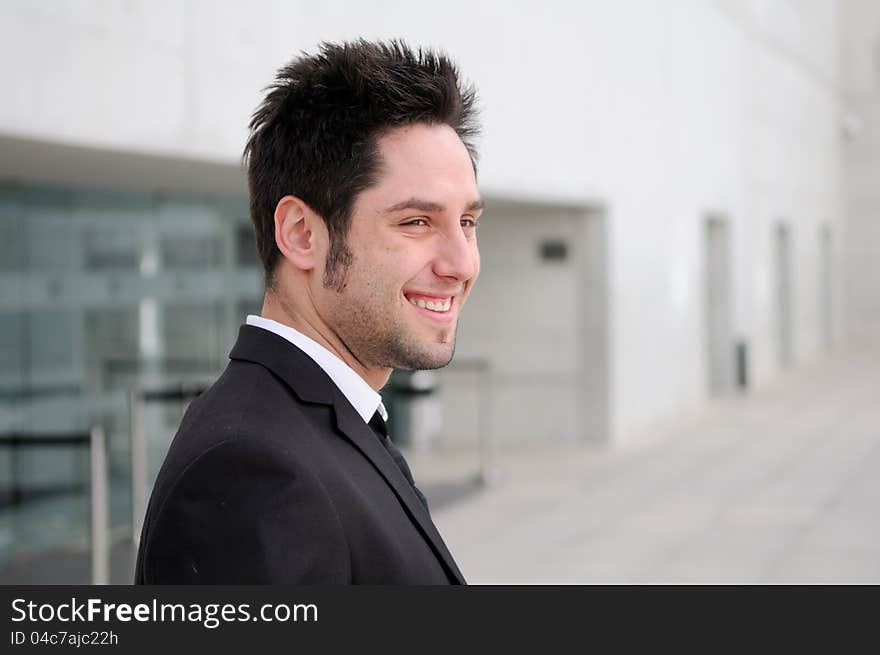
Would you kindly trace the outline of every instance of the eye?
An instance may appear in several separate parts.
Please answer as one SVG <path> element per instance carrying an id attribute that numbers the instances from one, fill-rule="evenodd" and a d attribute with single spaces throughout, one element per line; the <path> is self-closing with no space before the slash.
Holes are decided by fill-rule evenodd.
<path id="1" fill-rule="evenodd" d="M 428 222 L 427 218 L 415 218 L 403 223 L 403 225 L 420 227 L 421 226 L 427 226 Z"/>
<path id="2" fill-rule="evenodd" d="M 478 226 L 478 219 L 471 217 L 467 216 L 461 218 L 460 223 L 463 228 L 472 229 L 476 229 Z"/>

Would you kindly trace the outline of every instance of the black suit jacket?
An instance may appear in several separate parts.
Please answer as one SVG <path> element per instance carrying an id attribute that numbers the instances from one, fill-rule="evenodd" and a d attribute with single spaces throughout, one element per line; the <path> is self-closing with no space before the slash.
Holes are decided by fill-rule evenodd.
<path id="1" fill-rule="evenodd" d="M 136 584 L 275 584 L 334 583 L 396 584 L 464 584 L 464 579 L 423 504 L 382 443 L 322 369 L 314 361 L 282 337 L 261 328 L 245 325 L 230 356 L 231 362 L 218 380 L 191 404 L 172 443 L 154 485 L 142 531 L 135 573 Z"/>

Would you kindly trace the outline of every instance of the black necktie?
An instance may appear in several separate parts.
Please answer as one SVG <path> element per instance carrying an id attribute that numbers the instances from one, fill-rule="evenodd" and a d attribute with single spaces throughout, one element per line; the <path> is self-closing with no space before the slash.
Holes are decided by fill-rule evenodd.
<path id="1" fill-rule="evenodd" d="M 383 445 L 388 451 L 395 463 L 401 471 L 406 479 L 411 485 L 426 509 L 428 509 L 427 499 L 420 490 L 416 487 L 410 470 L 402 454 L 389 438 L 385 421 L 377 411 L 370 420 L 369 424 Z"/>

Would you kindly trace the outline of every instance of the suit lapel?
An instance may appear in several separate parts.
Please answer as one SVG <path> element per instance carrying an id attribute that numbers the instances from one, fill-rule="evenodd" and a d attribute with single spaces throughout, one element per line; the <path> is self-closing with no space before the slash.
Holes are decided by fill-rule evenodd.
<path id="1" fill-rule="evenodd" d="M 338 429 L 370 461 L 394 492 L 412 521 L 419 529 L 449 573 L 458 583 L 465 584 L 464 579 L 424 506 L 387 451 L 370 428 L 357 413 L 345 397 L 319 365 L 283 337 L 258 327 L 245 325 L 240 328 L 239 338 L 230 354 L 230 358 L 254 362 L 266 367 L 283 380 L 302 401 L 333 405 Z"/>
<path id="2" fill-rule="evenodd" d="M 460 584 L 464 584 L 464 579 L 425 507 L 387 450 L 380 442 L 374 432 L 361 418 L 340 392 L 337 392 L 337 398 L 334 404 L 338 428 L 364 455 L 375 467 L 394 491 L 412 521 L 416 524 L 439 558 L 445 564 L 449 574 Z"/>

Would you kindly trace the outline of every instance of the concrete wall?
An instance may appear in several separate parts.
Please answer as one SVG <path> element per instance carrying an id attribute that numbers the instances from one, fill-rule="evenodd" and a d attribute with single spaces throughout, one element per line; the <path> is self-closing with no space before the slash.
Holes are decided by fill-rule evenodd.
<path id="1" fill-rule="evenodd" d="M 855 333 L 876 328 L 880 323 L 880 4 L 867 0 L 848 0 L 843 4 L 847 38 L 841 43 L 846 73 L 844 80 L 846 104 L 850 116 L 849 137 L 844 148 L 846 177 L 846 222 L 847 230 L 846 253 L 847 303 L 849 328 Z"/>
<path id="2" fill-rule="evenodd" d="M 480 233 L 482 269 L 489 271 L 475 286 L 459 328 L 455 361 L 443 375 L 446 412 L 445 441 L 471 439 L 482 408 L 472 406 L 475 399 L 489 405 L 492 433 L 509 442 L 603 441 L 606 437 L 608 416 L 607 319 L 604 261 L 604 217 L 601 210 L 495 201 L 491 212 L 481 222 Z M 484 398 L 474 391 L 474 364 L 482 361 L 488 366 L 484 379 L 491 383 L 491 396 Z"/>
<path id="3" fill-rule="evenodd" d="M 840 148 L 839 5 L 835 1 L 712 1 L 474 2 L 454 0 L 440 4 L 393 0 L 373 6 L 336 2 L 219 3 L 203 1 L 45 2 L 18 0 L 0 5 L 0 83 L 7 93 L 0 107 L 0 133 L 175 157 L 199 158 L 236 165 L 249 116 L 275 69 L 299 49 L 312 50 L 321 39 L 404 36 L 412 43 L 440 46 L 452 53 L 480 90 L 486 125 L 480 181 L 488 197 L 605 209 L 608 265 L 608 433 L 619 442 L 649 425 L 699 404 L 708 397 L 705 310 L 704 221 L 711 212 L 730 217 L 734 334 L 749 343 L 752 380 L 759 385 L 778 372 L 774 225 L 785 220 L 792 234 L 794 334 L 792 348 L 795 363 L 812 355 L 822 344 L 817 268 L 820 225 L 829 225 L 837 245 L 842 209 Z M 555 407 L 536 402 L 532 418 L 534 425 L 551 424 Z M 535 343 L 534 361 L 555 361 L 554 343 Z M 503 288 L 503 269 L 481 273 L 486 287 Z M 546 307 L 562 306 L 567 300 L 548 287 Z"/>

